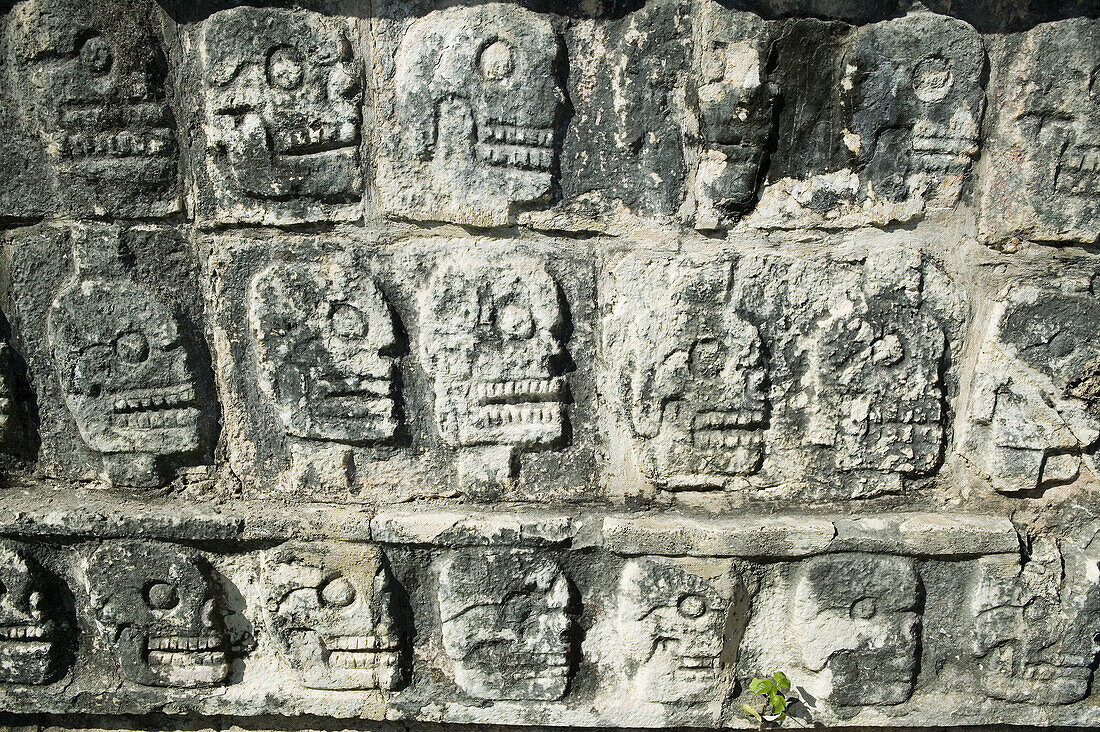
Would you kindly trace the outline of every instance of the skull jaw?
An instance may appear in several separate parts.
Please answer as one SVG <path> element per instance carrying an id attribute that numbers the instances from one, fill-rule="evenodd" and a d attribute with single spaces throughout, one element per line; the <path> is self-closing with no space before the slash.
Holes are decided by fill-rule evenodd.
<path id="1" fill-rule="evenodd" d="M 639 668 L 634 681 L 644 691 L 646 699 L 653 702 L 672 704 L 695 704 L 715 701 L 719 698 L 718 649 L 688 648 L 693 644 L 673 641 L 661 644 L 652 657 Z"/>
<path id="2" fill-rule="evenodd" d="M 304 409 L 297 405 L 283 405 L 280 410 L 288 434 L 302 439 L 328 441 L 356 445 L 389 442 L 397 431 L 396 404 L 392 398 L 364 398 L 346 406 L 352 415 L 340 416 L 329 410 L 324 414 L 319 414 L 315 405 L 307 405 Z"/>
<path id="3" fill-rule="evenodd" d="M 17 640 L 0 640 L 0 683 L 27 684 L 39 685 L 48 683 L 55 678 L 57 670 L 57 649 L 55 641 L 49 638 L 31 641 Z"/>
<path id="4" fill-rule="evenodd" d="M 394 690 L 403 683 L 400 649 L 393 642 L 379 638 L 379 627 L 366 627 L 354 632 L 346 626 L 338 631 L 300 628 L 287 628 L 279 622 L 275 629 L 276 637 L 290 664 L 305 687 L 320 690 Z M 355 644 L 346 642 L 353 637 L 370 642 Z M 338 639 L 343 642 L 339 644 L 333 642 Z"/>
<path id="5" fill-rule="evenodd" d="M 530 653 L 497 660 L 493 665 L 470 663 L 477 660 L 469 657 L 455 663 L 455 682 L 469 695 L 481 699 L 555 701 L 564 697 L 569 685 L 570 667 L 565 653 L 557 654 Z"/>
<path id="6" fill-rule="evenodd" d="M 127 627 L 120 634 L 117 645 L 123 676 L 139 685 L 156 687 L 197 688 L 221 685 L 229 675 L 230 667 L 224 650 L 211 653 L 175 654 L 182 658 L 173 663 L 151 663 L 149 659 L 148 640 L 146 634 Z"/>
<path id="7" fill-rule="evenodd" d="M 863 649 L 837 652 L 828 659 L 828 668 L 832 672 L 833 688 L 828 700 L 836 706 L 891 706 L 906 702 L 913 694 L 917 662 L 915 651 L 912 647 L 887 647 L 879 650 Z"/>
<path id="8" fill-rule="evenodd" d="M 715 432 L 713 448 L 694 444 L 694 435 L 685 432 L 680 426 L 665 422 L 654 443 L 655 480 L 669 491 L 720 490 L 727 486 L 731 478 L 755 474 L 759 470 L 763 457 L 764 439 L 762 430 L 735 428 Z"/>

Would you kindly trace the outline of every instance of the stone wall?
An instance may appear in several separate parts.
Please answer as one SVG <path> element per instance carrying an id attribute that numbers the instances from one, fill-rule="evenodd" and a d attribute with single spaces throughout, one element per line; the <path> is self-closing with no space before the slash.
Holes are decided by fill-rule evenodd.
<path id="1" fill-rule="evenodd" d="M 173 0 L 21 0 L 1 7 L 0 48 L 0 712 L 89 720 L 234 720 L 249 727 L 359 724 L 593 727 L 751 727 L 749 681 L 782 670 L 796 686 L 799 715 L 825 725 L 885 726 L 1051 724 L 1100 726 L 1100 693 L 1089 689 L 1100 648 L 1100 339 L 1100 21 L 1095 3 L 797 0 L 435 4 L 429 0 L 335 0 L 304 6 Z"/>

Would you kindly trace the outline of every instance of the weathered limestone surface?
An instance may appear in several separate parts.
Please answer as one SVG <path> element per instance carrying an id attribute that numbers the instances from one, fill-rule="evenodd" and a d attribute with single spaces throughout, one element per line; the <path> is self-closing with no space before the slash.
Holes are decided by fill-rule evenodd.
<path id="1" fill-rule="evenodd" d="M 1087 0 L 1054 3 L 807 0 L 577 2 L 15 0 L 0 7 L 0 724 L 361 729 L 750 728 L 751 679 L 782 670 L 793 682 L 803 723 L 866 728 L 1033 725 L 1100 727 L 1100 692 L 1093 681 L 1100 651 L 1100 209 L 1100 9 Z"/>

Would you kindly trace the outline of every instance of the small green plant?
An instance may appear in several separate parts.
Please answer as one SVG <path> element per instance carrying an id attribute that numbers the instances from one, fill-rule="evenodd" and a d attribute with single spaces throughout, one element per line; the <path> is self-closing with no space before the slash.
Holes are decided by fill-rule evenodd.
<path id="1" fill-rule="evenodd" d="M 776 671 L 770 677 L 754 678 L 749 686 L 749 690 L 760 698 L 759 702 L 761 706 L 760 710 L 747 703 L 743 703 L 741 708 L 744 713 L 758 721 L 760 730 L 767 725 L 778 725 L 788 718 L 788 705 L 793 702 L 797 702 L 798 698 L 791 690 L 791 684 L 787 677 L 782 672 Z"/>

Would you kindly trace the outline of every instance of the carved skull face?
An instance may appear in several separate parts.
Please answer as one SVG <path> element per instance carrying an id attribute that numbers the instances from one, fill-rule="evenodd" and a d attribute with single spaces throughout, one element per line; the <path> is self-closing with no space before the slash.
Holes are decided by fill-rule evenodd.
<path id="1" fill-rule="evenodd" d="M 299 437 L 353 443 L 371 443 L 392 439 L 397 423 L 393 390 L 395 333 L 390 311 L 374 282 L 344 261 L 317 264 L 275 263 L 258 274 L 251 285 L 249 319 L 258 348 L 262 387 L 275 404 L 288 433 Z"/>
<path id="2" fill-rule="evenodd" d="M 285 545 L 271 552 L 265 566 L 266 609 L 269 624 L 283 654 L 307 687 L 318 689 L 395 689 L 403 679 L 400 656 L 400 643 L 392 617 L 391 578 L 378 549 L 371 546 L 331 542 L 327 544 L 297 544 Z"/>
<path id="3" fill-rule="evenodd" d="M 456 551 L 443 560 L 439 582 L 439 607 L 444 648 L 454 662 L 455 682 L 470 696 L 487 699 L 557 700 L 566 694 L 571 666 L 572 588 L 556 562 L 526 549 Z"/>
<path id="4" fill-rule="evenodd" d="M 43 570 L 17 543 L 0 540 L 0 683 L 31 684 L 43 684 L 52 680 L 57 672 L 58 659 L 56 653 L 58 644 L 55 607 L 47 587 Z"/>
<path id="5" fill-rule="evenodd" d="M 199 687 L 222 684 L 229 673 L 227 639 L 211 583 L 201 567 L 198 553 L 178 546 L 153 542 L 121 541 L 102 545 L 88 557 L 85 571 L 91 604 L 103 637 L 117 651 L 123 675 L 135 683 L 148 686 Z"/>
<path id="6" fill-rule="evenodd" d="M 345 22 L 308 11 L 239 7 L 214 13 L 203 24 L 201 43 L 201 59 L 205 92 L 208 169 L 220 197 L 283 200 L 300 197 L 352 203 L 360 198 L 361 181 L 359 167 L 361 77 Z"/>
<path id="7" fill-rule="evenodd" d="M 565 381 L 556 375 L 562 351 L 561 334 L 563 323 L 557 286 L 539 262 L 517 257 L 496 263 L 465 257 L 447 262 L 436 269 L 421 296 L 420 356 L 426 370 L 435 379 L 436 415 L 444 440 L 455 446 L 491 444 L 530 446 L 551 444 L 563 438 Z"/>
<path id="8" fill-rule="evenodd" d="M 812 672 L 824 672 L 824 683 L 819 692 L 839 706 L 890 705 L 905 702 L 912 694 L 918 663 L 920 582 L 911 561 L 900 557 L 849 554 L 816 557 L 803 563 L 795 579 L 794 598 L 795 627 L 801 633 L 801 652 L 804 666 Z"/>
<path id="9" fill-rule="evenodd" d="M 151 293 L 143 290 L 124 272 L 119 256 L 117 230 L 104 236 L 80 231 L 74 233 L 75 278 L 59 292 L 49 311 L 48 330 L 55 366 L 65 398 L 83 440 L 93 449 L 102 453 L 167 455 L 190 452 L 199 446 L 199 411 L 195 407 L 195 382 L 174 316 Z"/>
<path id="10" fill-rule="evenodd" d="M 558 78 L 561 50 L 558 38 L 545 16 L 501 2 L 438 10 L 414 22 L 403 39 L 396 58 L 396 84 L 400 118 L 407 135 L 407 144 L 414 158 L 436 162 L 437 184 L 453 179 L 456 197 L 488 197 L 503 204 L 532 201 L 549 196 L 557 156 L 559 127 L 564 97 Z"/>
<path id="11" fill-rule="evenodd" d="M 984 93 L 981 83 L 986 58 L 981 36 L 965 22 L 934 14 L 917 14 L 870 25 L 858 30 L 847 60 L 845 84 L 851 115 L 850 145 L 861 167 L 865 167 L 877 192 L 897 201 L 909 195 L 907 177 L 915 173 L 928 173 L 937 184 L 947 176 L 964 176 L 977 152 L 980 126 L 984 110 Z"/>
<path id="12" fill-rule="evenodd" d="M 164 99 L 165 64 L 158 52 L 148 22 L 146 5 L 132 0 L 112 0 L 92 4 L 78 0 L 29 0 L 16 6 L 12 27 L 16 29 L 12 49 L 16 56 L 17 88 L 27 95 L 27 108 L 31 110 L 58 178 L 63 203 L 75 213 L 134 217 L 161 216 L 178 210 L 177 153 L 173 119 Z"/>
<path id="13" fill-rule="evenodd" d="M 1030 561 L 1013 576 L 1001 576 L 997 571 L 983 571 L 973 599 L 975 622 L 974 651 L 980 662 L 982 683 L 987 693 L 995 698 L 1046 705 L 1070 704 L 1087 696 L 1094 661 L 1100 648 L 1096 639 L 1100 630 L 1100 587 L 1092 585 L 1084 597 L 1061 597 L 1060 588 L 1061 565 L 1055 556 L 1052 562 Z"/>
<path id="14" fill-rule="evenodd" d="M 1024 93 L 1018 121 L 1027 146 L 1026 154 L 1039 159 L 1040 170 L 1034 195 L 1046 198 L 1063 212 L 1051 211 L 1060 219 L 1067 214 L 1084 220 L 1096 214 L 1096 201 L 1100 191 L 1100 65 L 1097 54 L 1100 47 L 1100 24 L 1093 20 L 1080 19 L 1063 23 L 1039 26 L 1029 34 L 1027 44 L 1032 53 L 1025 56 L 1028 71 L 1019 80 Z"/>
<path id="15" fill-rule="evenodd" d="M 750 208 L 754 202 L 767 154 L 775 116 L 776 88 L 764 79 L 766 59 L 758 39 L 764 35 L 763 22 L 753 14 L 721 10 L 707 13 L 708 24 L 700 66 L 701 82 L 698 88 L 702 132 L 707 144 L 700 162 L 700 174 L 704 190 L 719 212 L 727 216 L 735 216 Z"/>
<path id="16" fill-rule="evenodd" d="M 820 402 L 817 412 L 811 416 L 809 436 L 811 443 L 832 446 L 837 470 L 870 470 L 908 474 L 929 474 L 939 463 L 943 438 L 942 416 L 944 393 L 940 371 L 946 351 L 946 339 L 940 324 L 908 303 L 882 296 L 856 306 L 856 314 L 835 319 L 824 327 L 811 348 L 814 390 Z"/>
<path id="17" fill-rule="evenodd" d="M 1069 481 L 1076 477 L 1081 454 L 1100 437 L 1100 354 L 1091 335 L 1100 324 L 1100 303 L 1088 293 L 1059 292 L 1027 287 L 1014 290 L 999 311 L 997 333 L 983 352 L 986 388 L 979 388 L 972 414 L 975 422 L 989 424 L 989 439 L 973 446 L 978 454 L 988 454 L 987 469 L 997 491 L 1032 490 L 1050 482 Z M 1004 362 L 1017 365 L 1009 371 L 992 366 Z"/>
<path id="18" fill-rule="evenodd" d="M 652 702 L 674 703 L 715 701 L 720 698 L 723 669 L 732 663 L 735 649 L 726 649 L 735 598 L 744 588 L 727 563 L 644 558 L 629 560 L 621 575 L 618 604 L 618 625 L 628 664 L 628 674 L 643 698 Z"/>

